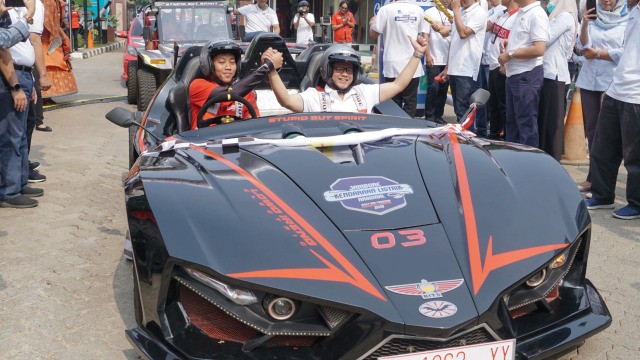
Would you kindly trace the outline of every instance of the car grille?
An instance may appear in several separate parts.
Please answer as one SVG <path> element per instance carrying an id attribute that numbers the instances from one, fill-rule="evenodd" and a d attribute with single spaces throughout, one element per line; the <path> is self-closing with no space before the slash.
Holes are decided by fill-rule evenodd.
<path id="1" fill-rule="evenodd" d="M 243 343 L 253 338 L 264 335 L 263 333 L 251 327 L 240 322 L 187 287 L 180 285 L 179 288 L 180 299 L 191 323 L 197 327 L 210 337 L 214 339 L 239 342 Z M 317 336 L 294 336 L 276 335 L 264 343 L 266 344 L 284 346 L 310 346 L 317 340 Z"/>
<path id="2" fill-rule="evenodd" d="M 380 357 L 397 355 L 418 352 L 442 349 L 488 342 L 497 341 L 485 328 L 478 328 L 460 336 L 441 341 L 429 339 L 413 338 L 393 338 L 374 351 L 374 352 L 363 359 L 367 360 L 374 360 Z"/>

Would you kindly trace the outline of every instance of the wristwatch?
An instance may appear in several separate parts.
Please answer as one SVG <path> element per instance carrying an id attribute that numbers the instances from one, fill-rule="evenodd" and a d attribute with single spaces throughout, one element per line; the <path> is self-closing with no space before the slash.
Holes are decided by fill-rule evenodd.
<path id="1" fill-rule="evenodd" d="M 422 59 L 424 55 L 425 54 L 420 53 L 416 51 L 414 51 L 413 56 L 419 59 Z"/>
<path id="2" fill-rule="evenodd" d="M 512 59 L 514 58 L 514 50 L 512 50 L 508 52 L 509 57 Z"/>
<path id="3" fill-rule="evenodd" d="M 19 83 L 15 83 L 17 84 L 11 85 L 9 86 L 9 90 L 12 91 L 16 91 L 21 90 L 21 84 Z"/>
<path id="4" fill-rule="evenodd" d="M 33 17 L 27 16 L 24 17 L 28 24 L 31 25 L 34 23 Z"/>

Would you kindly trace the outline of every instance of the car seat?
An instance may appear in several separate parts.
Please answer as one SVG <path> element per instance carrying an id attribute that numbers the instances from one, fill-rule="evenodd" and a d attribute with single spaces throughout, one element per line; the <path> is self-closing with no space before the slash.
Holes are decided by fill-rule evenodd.
<path id="1" fill-rule="evenodd" d="M 240 78 L 243 78 L 261 65 L 261 58 L 263 53 L 270 47 L 282 53 L 283 55 L 283 66 L 279 73 L 280 77 L 287 88 L 295 88 L 299 86 L 301 78 L 296 62 L 291 55 L 285 42 L 281 36 L 273 33 L 259 33 L 252 41 L 246 51 L 244 60 L 241 67 Z M 267 78 L 255 89 L 271 89 L 268 78 Z"/>
<path id="2" fill-rule="evenodd" d="M 182 72 L 180 79 L 172 89 L 168 92 L 168 100 L 169 106 L 174 115 L 176 124 L 176 129 L 178 133 L 190 130 L 191 128 L 191 123 L 190 119 L 191 111 L 189 99 L 189 86 L 193 80 L 200 78 L 204 78 L 200 65 L 199 57 L 195 56 L 194 58 L 184 60 L 188 61 Z"/>

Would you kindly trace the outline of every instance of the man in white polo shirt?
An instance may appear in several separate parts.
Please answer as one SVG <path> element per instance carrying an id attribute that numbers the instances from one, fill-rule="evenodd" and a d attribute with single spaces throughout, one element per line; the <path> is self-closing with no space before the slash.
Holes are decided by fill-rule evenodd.
<path id="1" fill-rule="evenodd" d="M 250 42 L 258 34 L 262 32 L 270 32 L 270 28 L 273 27 L 273 33 L 278 34 L 280 33 L 279 23 L 276 12 L 267 5 L 267 0 L 257 0 L 256 4 L 246 5 L 234 10 L 234 15 L 241 15 L 245 16 L 245 34 L 242 40 L 246 42 Z"/>
<path id="2" fill-rule="evenodd" d="M 427 66 L 427 91 L 425 101 L 425 119 L 440 123 L 444 123 L 443 117 L 447 96 L 447 91 L 449 87 L 449 82 L 439 82 L 434 79 L 444 70 L 447 63 L 448 56 L 451 39 L 450 35 L 452 24 L 446 14 L 439 10 L 437 6 L 433 6 L 425 11 L 425 16 L 427 16 L 436 23 L 427 29 L 429 46 L 425 55 L 425 62 Z M 452 0 L 442 0 L 441 3 L 448 8 Z M 447 14 L 453 15 L 448 9 Z"/>
<path id="3" fill-rule="evenodd" d="M 424 19 L 424 11 L 418 5 L 408 0 L 398 0 L 381 7 L 370 28 L 370 35 L 375 40 L 380 34 L 384 34 L 383 75 L 386 82 L 393 82 L 398 76 L 409 61 L 413 53 L 413 48 L 409 39 L 428 31 L 428 25 Z M 411 117 L 415 116 L 417 101 L 417 94 L 420 78 L 424 73 L 423 66 L 418 66 L 408 86 L 399 94 L 394 97 L 393 101 L 400 106 Z"/>
<path id="4" fill-rule="evenodd" d="M 599 116 L 593 145 L 590 152 L 591 186 L 592 198 L 585 201 L 588 209 L 614 208 L 615 191 L 618 171 L 622 159 L 627 171 L 626 196 L 628 205 L 613 212 L 614 217 L 627 220 L 640 218 L 640 72 L 640 63 L 637 58 L 640 53 L 640 10 L 637 5 L 638 1 L 629 1 L 628 4 L 634 6 L 630 13 L 624 37 L 624 51 L 615 70 L 611 84 L 605 93 Z"/>
<path id="5" fill-rule="evenodd" d="M 445 81 L 449 79 L 454 105 L 454 111 L 459 122 L 469 106 L 469 99 L 472 93 L 478 89 L 477 80 L 483 48 L 483 43 L 488 17 L 487 11 L 474 0 L 453 0 L 451 6 L 454 16 L 454 22 L 451 33 L 451 42 L 446 69 L 440 75 Z"/>
<path id="6" fill-rule="evenodd" d="M 507 79 L 506 84 L 506 140 L 531 146 L 538 147 L 539 143 L 537 120 L 540 92 L 543 82 L 543 56 L 545 52 L 549 29 L 548 16 L 537 0 L 515 0 L 521 9 L 516 13 L 515 24 L 509 35 L 508 39 L 502 41 L 502 47 L 506 50 L 499 55 L 499 62 L 505 66 Z"/>

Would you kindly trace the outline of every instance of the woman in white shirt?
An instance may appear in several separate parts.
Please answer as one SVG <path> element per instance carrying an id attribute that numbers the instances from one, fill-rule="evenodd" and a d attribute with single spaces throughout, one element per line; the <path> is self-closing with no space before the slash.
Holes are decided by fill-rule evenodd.
<path id="1" fill-rule="evenodd" d="M 543 60 L 544 78 L 540 98 L 538 116 L 539 148 L 560 161 L 564 138 L 564 96 L 565 84 L 571 84 L 567 60 L 571 58 L 578 28 L 577 13 L 577 7 L 574 0 L 553 0 L 547 6 L 549 13 L 549 35 Z"/>
<path id="2" fill-rule="evenodd" d="M 576 87 L 580 88 L 583 115 L 589 151 L 591 148 L 595 134 L 598 116 L 600 112 L 601 96 L 611 82 L 615 69 L 623 51 L 623 40 L 628 18 L 627 4 L 625 0 L 598 0 L 596 13 L 595 8 L 585 12 L 576 48 L 584 55 L 585 59 L 576 83 Z M 581 191 L 589 191 L 591 186 L 591 176 L 589 172 L 585 182 L 578 186 Z"/>

